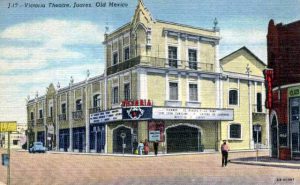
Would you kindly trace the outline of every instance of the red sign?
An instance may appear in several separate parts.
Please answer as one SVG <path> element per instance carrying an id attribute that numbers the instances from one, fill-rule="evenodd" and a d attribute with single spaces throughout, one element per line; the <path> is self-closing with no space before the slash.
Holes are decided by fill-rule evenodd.
<path id="1" fill-rule="evenodd" d="M 123 100 L 121 105 L 123 106 L 121 107 L 125 107 L 138 106 L 152 106 L 153 104 L 151 100 L 141 99 L 139 100 Z"/>
<path id="2" fill-rule="evenodd" d="M 265 104 L 266 108 L 271 109 L 272 105 L 272 90 L 273 74 L 273 69 L 266 69 L 265 68 L 264 73 L 266 84 L 265 83 L 266 87 L 266 102 Z"/>

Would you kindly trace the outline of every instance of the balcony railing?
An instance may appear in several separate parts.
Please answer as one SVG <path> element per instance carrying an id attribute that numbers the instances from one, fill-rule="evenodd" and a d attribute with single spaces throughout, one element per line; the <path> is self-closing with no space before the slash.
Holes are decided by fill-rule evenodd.
<path id="1" fill-rule="evenodd" d="M 75 120 L 83 119 L 83 112 L 81 111 L 74 111 L 76 112 L 72 112 L 72 118 Z"/>
<path id="2" fill-rule="evenodd" d="M 42 118 L 40 118 L 35 121 L 37 121 L 36 124 L 38 125 L 42 125 L 43 124 L 43 120 L 45 119 Z"/>
<path id="3" fill-rule="evenodd" d="M 97 113 L 97 112 L 101 112 L 101 108 L 99 107 L 93 107 L 95 108 L 90 108 L 89 111 L 90 114 Z"/>
<path id="4" fill-rule="evenodd" d="M 29 126 L 33 127 L 34 125 L 34 120 L 33 119 L 28 121 L 28 126 Z"/>
<path id="5" fill-rule="evenodd" d="M 254 104 L 252 105 L 253 109 L 252 108 L 253 113 L 265 113 L 264 109 L 264 105 L 260 105 Z"/>
<path id="6" fill-rule="evenodd" d="M 58 114 L 59 121 L 65 121 L 66 119 L 66 114 L 60 114 L 59 116 Z"/>
<path id="7" fill-rule="evenodd" d="M 47 117 L 47 123 L 53 123 L 53 117 Z"/>
<path id="8" fill-rule="evenodd" d="M 162 58 L 154 57 L 143 56 L 140 56 L 133 58 L 115 65 L 107 68 L 107 74 L 109 75 L 129 68 L 139 64 L 140 65 L 144 65 L 156 67 L 167 68 L 174 68 L 190 70 L 196 70 L 213 72 L 214 68 L 214 64 L 213 63 L 209 63 L 192 61 L 179 60 L 175 59 Z"/>

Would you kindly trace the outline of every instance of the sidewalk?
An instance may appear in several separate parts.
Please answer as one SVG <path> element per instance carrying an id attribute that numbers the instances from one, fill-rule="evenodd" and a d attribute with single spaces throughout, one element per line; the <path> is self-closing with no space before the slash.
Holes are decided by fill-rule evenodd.
<path id="1" fill-rule="evenodd" d="M 276 158 L 272 158 L 268 156 L 261 156 L 256 159 L 256 157 L 240 158 L 238 158 L 230 160 L 231 163 L 249 165 L 265 166 L 276 167 L 287 168 L 296 169 L 300 169 L 300 160 L 281 160 Z"/>
<path id="2" fill-rule="evenodd" d="M 150 152 L 149 155 L 144 155 L 128 154 L 120 154 L 112 153 L 114 154 L 108 153 L 93 153 L 75 152 L 70 152 L 52 151 L 48 151 L 45 153 L 54 154 L 61 154 L 78 155 L 82 155 L 101 156 L 106 156 L 125 157 L 162 157 L 173 156 L 192 155 L 197 155 L 214 154 L 218 154 L 221 152 L 217 151 L 213 151 L 195 152 L 189 152 L 183 153 L 185 152 L 179 153 L 158 153 L 158 156 L 154 155 L 154 152 Z M 236 151 L 230 151 L 230 153 L 236 153 L 251 152 L 255 152 L 255 150 L 238 150 Z M 18 150 L 18 152 L 29 152 L 26 150 Z M 263 151 L 265 150 L 260 150 Z"/>

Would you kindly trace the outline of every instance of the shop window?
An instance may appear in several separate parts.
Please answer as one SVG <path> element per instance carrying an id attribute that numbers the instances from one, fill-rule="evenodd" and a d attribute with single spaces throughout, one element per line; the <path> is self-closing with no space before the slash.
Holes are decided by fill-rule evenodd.
<path id="1" fill-rule="evenodd" d="M 40 119 L 43 118 L 43 110 L 40 109 L 39 112 L 39 117 Z"/>
<path id="2" fill-rule="evenodd" d="M 169 99 L 172 100 L 178 100 L 178 83 L 174 82 L 170 82 L 169 85 L 169 96 L 170 94 Z"/>
<path id="3" fill-rule="evenodd" d="M 241 125 L 239 124 L 230 124 L 229 127 L 229 138 L 232 139 L 241 139 Z"/>
<path id="4" fill-rule="evenodd" d="M 129 47 L 126 47 L 124 50 L 124 61 L 128 60 L 129 58 L 129 54 L 130 52 Z"/>
<path id="5" fill-rule="evenodd" d="M 76 111 L 81 111 L 82 109 L 82 101 L 83 100 L 79 99 L 77 100 L 76 101 Z"/>
<path id="6" fill-rule="evenodd" d="M 112 102 L 113 104 L 117 104 L 119 101 L 119 96 L 118 87 L 114 87 L 113 89 L 113 93 L 112 96 L 113 94 L 112 98 Z"/>
<path id="7" fill-rule="evenodd" d="M 198 101 L 198 93 L 197 84 L 189 84 L 189 100 L 192 101 Z"/>
<path id="8" fill-rule="evenodd" d="M 116 65 L 118 62 L 118 53 L 116 52 L 114 53 L 113 54 L 113 65 Z"/>
<path id="9" fill-rule="evenodd" d="M 64 104 L 61 104 L 61 112 L 62 114 L 66 114 L 66 103 L 62 103 Z"/>
<path id="10" fill-rule="evenodd" d="M 193 49 L 189 49 L 188 51 L 189 61 L 189 68 L 192 69 L 197 70 L 197 50 Z"/>
<path id="11" fill-rule="evenodd" d="M 238 90 L 234 89 L 233 89 L 229 91 L 229 105 L 238 105 Z"/>
<path id="12" fill-rule="evenodd" d="M 177 67 L 177 47 L 175 47 L 169 46 L 168 51 L 169 66 L 172 67 L 178 68 Z"/>
<path id="13" fill-rule="evenodd" d="M 126 84 L 124 84 L 124 99 L 126 100 L 130 100 L 130 84 L 128 83 Z"/>
<path id="14" fill-rule="evenodd" d="M 101 103 L 100 94 L 97 94 L 93 96 L 93 106 L 94 108 L 99 107 L 100 107 Z"/>

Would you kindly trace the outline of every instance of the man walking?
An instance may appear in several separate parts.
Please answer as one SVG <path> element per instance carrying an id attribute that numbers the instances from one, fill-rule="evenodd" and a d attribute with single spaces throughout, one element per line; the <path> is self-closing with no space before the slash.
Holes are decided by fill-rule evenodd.
<path id="1" fill-rule="evenodd" d="M 223 144 L 221 145 L 222 159 L 222 167 L 223 167 L 227 165 L 228 155 L 229 147 L 227 143 L 226 144 L 226 140 L 223 140 Z"/>

